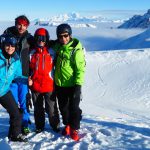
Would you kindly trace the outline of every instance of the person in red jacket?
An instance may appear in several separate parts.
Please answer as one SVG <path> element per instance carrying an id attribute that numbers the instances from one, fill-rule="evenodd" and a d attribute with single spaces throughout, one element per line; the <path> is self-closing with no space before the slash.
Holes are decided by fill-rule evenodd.
<path id="1" fill-rule="evenodd" d="M 35 48 L 31 51 L 30 56 L 30 72 L 31 76 L 29 78 L 29 85 L 31 89 L 32 93 L 32 97 L 34 108 L 34 114 L 36 130 L 36 133 L 40 133 L 44 130 L 45 122 L 45 110 L 48 115 L 49 121 L 49 122 L 53 130 L 57 132 L 59 131 L 59 125 L 60 123 L 58 110 L 56 100 L 53 77 L 54 71 L 54 65 L 55 53 L 52 49 L 48 47 L 49 35 L 48 31 L 44 28 L 40 28 L 35 31 L 34 37 L 35 41 Z M 45 108 L 44 106 L 45 103 Z"/>

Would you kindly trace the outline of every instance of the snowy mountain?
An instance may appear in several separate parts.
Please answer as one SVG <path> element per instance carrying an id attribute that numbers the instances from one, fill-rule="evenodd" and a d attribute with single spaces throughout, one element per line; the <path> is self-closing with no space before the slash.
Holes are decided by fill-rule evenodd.
<path id="1" fill-rule="evenodd" d="M 150 29 L 147 29 L 147 30 L 135 36 L 129 38 L 120 42 L 120 43 L 115 46 L 115 49 L 129 49 L 144 48 L 149 48 L 150 46 Z"/>
<path id="2" fill-rule="evenodd" d="M 0 107 L 0 149 L 11 150 L 9 149 L 17 150 L 15 149 L 28 150 L 40 150 L 53 149 L 58 150 L 62 149 L 69 150 L 67 149 L 76 150 L 100 150 L 98 149 L 107 150 L 109 149 L 114 150 L 125 150 L 136 149 L 143 150 L 150 149 L 150 79 L 150 49 L 135 49 L 137 50 L 115 51 L 89 52 L 86 53 L 87 67 L 85 78 L 85 83 L 83 87 L 83 99 L 81 102 L 81 107 L 83 111 L 83 118 L 81 122 L 80 136 L 82 137 L 79 142 L 75 142 L 68 137 L 64 137 L 59 133 L 54 133 L 48 125 L 48 118 L 46 118 L 46 126 L 45 131 L 39 134 L 34 133 L 34 128 L 33 110 L 31 110 L 31 118 L 32 122 L 31 129 L 33 132 L 28 135 L 29 141 L 28 143 L 9 142 L 6 136 L 8 128 L 8 115 L 4 109 Z"/>
<path id="3" fill-rule="evenodd" d="M 143 15 L 135 15 L 124 23 L 117 28 L 128 28 L 126 29 L 131 28 L 149 28 L 150 26 L 150 9 Z"/>
<path id="4" fill-rule="evenodd" d="M 114 22 L 121 23 L 125 20 L 122 19 L 121 21 L 121 19 L 111 20 L 105 17 L 100 16 L 102 15 L 92 16 L 82 16 L 78 13 L 73 12 L 73 13 L 66 14 L 62 14 L 57 16 L 54 16 L 47 20 L 43 19 L 35 19 L 33 22 L 33 24 L 43 26 L 56 26 L 61 23 L 67 22 L 68 23 L 73 27 L 79 28 L 83 27 L 87 27 L 96 28 L 96 24 L 100 22 Z"/>

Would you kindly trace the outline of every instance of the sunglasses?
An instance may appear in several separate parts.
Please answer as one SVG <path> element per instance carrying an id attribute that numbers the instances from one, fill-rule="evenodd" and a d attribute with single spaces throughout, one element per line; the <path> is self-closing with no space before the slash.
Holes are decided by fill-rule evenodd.
<path id="1" fill-rule="evenodd" d="M 61 35 L 58 35 L 58 38 L 62 39 L 64 37 L 65 38 L 69 37 L 69 34 L 65 34 Z"/>
<path id="2" fill-rule="evenodd" d="M 40 36 L 40 35 L 36 37 L 36 41 L 39 42 L 46 42 L 46 36 Z"/>
<path id="3" fill-rule="evenodd" d="M 11 44 L 12 47 L 16 47 L 17 45 L 17 40 L 13 37 L 6 37 L 4 43 L 5 46 L 10 46 Z"/>

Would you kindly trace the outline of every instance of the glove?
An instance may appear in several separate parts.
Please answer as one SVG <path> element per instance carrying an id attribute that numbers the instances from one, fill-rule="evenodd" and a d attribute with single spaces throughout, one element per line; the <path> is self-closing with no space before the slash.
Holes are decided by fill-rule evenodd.
<path id="1" fill-rule="evenodd" d="M 74 99 L 81 99 L 81 85 L 75 85 L 74 87 L 74 91 L 73 95 Z"/>
<path id="2" fill-rule="evenodd" d="M 26 104 L 28 111 L 30 107 L 32 110 L 32 103 L 31 98 L 31 94 L 28 92 L 26 95 Z"/>

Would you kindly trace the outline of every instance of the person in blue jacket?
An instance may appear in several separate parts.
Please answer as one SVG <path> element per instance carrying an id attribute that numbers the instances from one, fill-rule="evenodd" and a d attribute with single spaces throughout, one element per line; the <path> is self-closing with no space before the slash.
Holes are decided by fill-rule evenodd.
<path id="1" fill-rule="evenodd" d="M 6 35 L 3 39 L 3 44 L 0 50 L 0 104 L 6 109 L 9 114 L 10 118 L 9 124 L 10 124 L 8 136 L 9 140 L 12 141 L 26 142 L 27 140 L 21 133 L 21 128 L 22 116 L 12 94 L 10 90 L 10 86 L 13 80 L 18 80 L 21 82 L 26 82 L 22 75 L 22 72 L 20 60 L 18 56 L 15 51 L 17 46 L 17 40 L 13 37 Z"/>
<path id="2" fill-rule="evenodd" d="M 27 30 L 30 24 L 30 22 L 28 18 L 24 15 L 22 15 L 15 18 L 15 26 L 8 27 L 4 32 L 4 34 L 10 34 L 14 36 L 17 39 L 18 43 L 18 47 L 16 51 L 18 55 L 20 58 L 22 70 L 22 73 L 27 79 L 29 75 L 29 50 L 33 48 L 34 46 L 34 40 L 32 35 Z M 22 111 L 23 116 L 22 121 L 22 132 L 25 136 L 26 135 L 29 133 L 30 133 L 29 124 L 31 123 L 30 119 L 30 115 L 28 111 L 28 107 L 27 104 L 29 101 L 29 89 L 27 84 L 23 84 L 19 82 L 13 81 L 10 87 L 11 90 L 16 102 L 17 102 L 19 106 Z"/>

